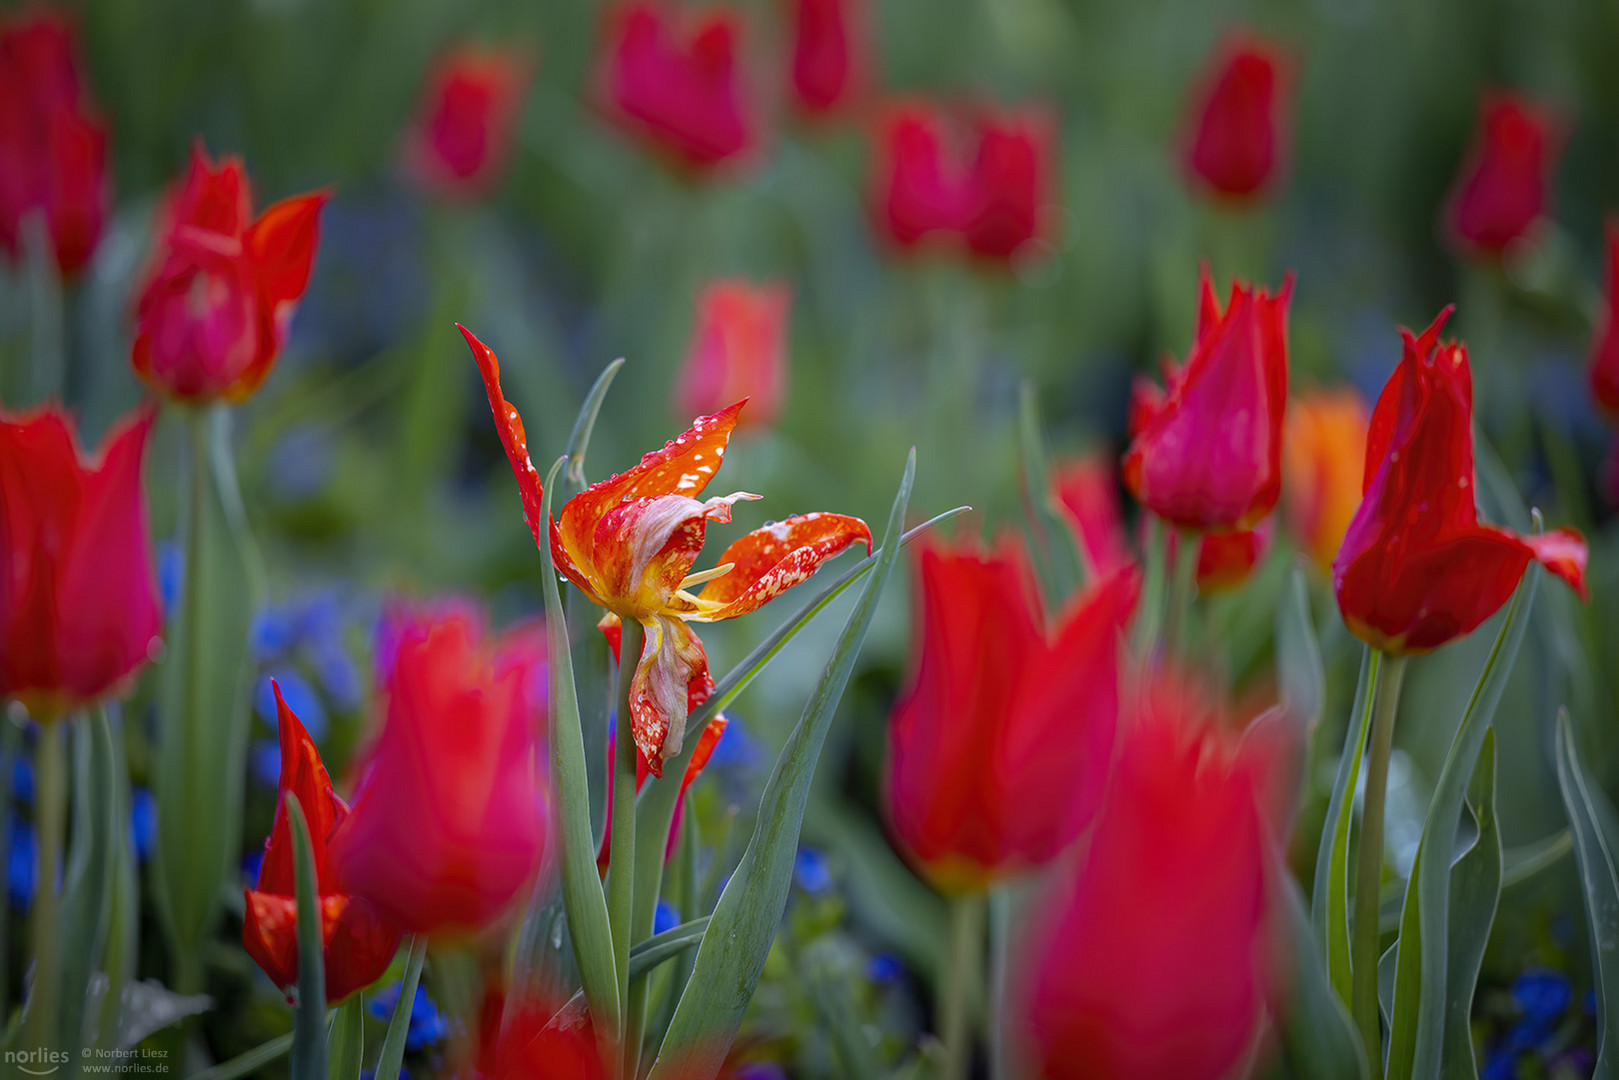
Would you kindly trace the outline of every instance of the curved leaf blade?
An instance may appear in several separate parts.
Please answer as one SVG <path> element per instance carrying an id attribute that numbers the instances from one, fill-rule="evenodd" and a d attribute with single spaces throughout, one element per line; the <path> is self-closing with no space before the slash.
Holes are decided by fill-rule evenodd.
<path id="1" fill-rule="evenodd" d="M 1498 819 L 1495 810 L 1496 780 L 1496 743 L 1493 727 L 1488 729 L 1469 788 L 1468 801 L 1479 831 L 1473 845 L 1456 859 L 1451 870 L 1451 946 L 1448 963 L 1446 1013 L 1444 1021 L 1441 1076 L 1447 1080 L 1477 1080 L 1478 1074 L 1470 1025 L 1471 1004 L 1498 905 L 1502 882 L 1504 857 Z"/>
<path id="2" fill-rule="evenodd" d="M 1619 1072 L 1613 1056 L 1619 1029 L 1619 866 L 1612 843 L 1619 834 L 1619 816 L 1582 764 L 1565 709 L 1558 714 L 1555 736 L 1555 752 L 1558 778 L 1573 837 L 1591 944 L 1598 1020 L 1597 1058 L 1593 1074 L 1594 1080 L 1610 1080 Z"/>

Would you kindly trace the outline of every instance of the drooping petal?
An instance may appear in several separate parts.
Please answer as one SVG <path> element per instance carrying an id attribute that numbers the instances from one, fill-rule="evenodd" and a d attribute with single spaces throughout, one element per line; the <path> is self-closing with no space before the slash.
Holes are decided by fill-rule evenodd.
<path id="1" fill-rule="evenodd" d="M 519 487 L 525 518 L 537 545 L 543 544 L 541 514 L 543 491 L 543 482 L 531 460 L 524 426 L 518 411 L 505 400 L 500 384 L 498 360 L 493 352 L 466 327 L 456 324 L 469 346 L 480 370 L 498 433 Z"/>
<path id="2" fill-rule="evenodd" d="M 808 579 L 826 561 L 856 543 L 864 544 L 869 554 L 873 542 L 869 528 L 861 519 L 839 514 L 817 512 L 798 516 L 752 531 L 729 546 L 719 558 L 717 565 L 734 564 L 731 571 L 707 584 L 700 598 L 700 614 L 692 616 L 701 621 L 714 621 L 736 617 L 764 605 L 785 590 Z"/>
<path id="3" fill-rule="evenodd" d="M 1588 545 L 1579 532 L 1571 528 L 1564 527 L 1543 534 L 1520 537 L 1529 548 L 1535 559 L 1575 590 L 1582 600 L 1589 601 L 1590 594 L 1585 577 L 1589 554 Z"/>
<path id="4" fill-rule="evenodd" d="M 633 738 L 652 775 L 662 777 L 664 760 L 680 753 L 693 687 L 710 687 L 706 655 L 700 640 L 680 618 L 658 617 L 647 626 L 641 657 L 631 682 L 630 703 Z M 705 688 L 701 695 L 705 700 L 708 692 Z"/>

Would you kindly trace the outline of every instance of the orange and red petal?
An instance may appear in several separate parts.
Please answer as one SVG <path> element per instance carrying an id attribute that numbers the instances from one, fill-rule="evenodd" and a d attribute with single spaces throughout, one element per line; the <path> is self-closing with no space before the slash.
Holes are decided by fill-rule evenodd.
<path id="1" fill-rule="evenodd" d="M 661 616 L 646 627 L 643 650 L 630 686 L 631 729 L 637 748 L 645 758 L 651 775 L 662 777 L 664 760 L 679 753 L 694 689 L 701 690 L 700 700 L 705 700 L 711 683 L 703 645 L 682 619 Z"/>
<path id="2" fill-rule="evenodd" d="M 728 619 L 759 608 L 785 590 L 810 578 L 822 564 L 856 543 L 864 544 L 869 554 L 872 544 L 870 529 L 862 520 L 851 516 L 829 513 L 813 513 L 795 516 L 750 532 L 729 546 L 719 558 L 717 565 L 733 564 L 732 570 L 706 586 L 700 598 L 703 622 Z"/>
<path id="3" fill-rule="evenodd" d="M 702 501 L 674 494 L 638 498 L 611 506 L 596 522 L 587 546 L 569 551 L 570 558 L 584 569 L 598 603 L 636 618 L 648 618 L 668 608 L 704 544 L 707 521 L 728 523 L 734 501 L 758 498 L 746 492 Z"/>
<path id="4" fill-rule="evenodd" d="M 469 346 L 482 376 L 499 436 L 518 484 L 526 520 L 537 545 L 545 542 L 542 533 L 543 482 L 531 460 L 524 426 L 518 411 L 505 400 L 500 384 L 498 360 L 493 352 L 464 326 L 456 324 Z"/>
<path id="5" fill-rule="evenodd" d="M 307 287 L 318 244 L 320 211 L 332 196 L 326 190 L 285 199 L 267 208 L 247 231 L 245 239 L 247 252 L 257 267 L 265 300 L 273 307 L 297 301 Z"/>

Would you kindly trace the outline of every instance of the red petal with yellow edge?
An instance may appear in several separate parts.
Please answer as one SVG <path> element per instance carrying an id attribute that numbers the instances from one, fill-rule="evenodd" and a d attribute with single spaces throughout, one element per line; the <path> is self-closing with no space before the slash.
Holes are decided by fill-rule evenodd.
<path id="1" fill-rule="evenodd" d="M 501 390 L 498 361 L 494 353 L 464 326 L 457 324 L 472 352 L 481 373 L 498 433 L 519 486 L 525 517 L 537 545 L 542 543 L 541 522 L 543 483 L 531 460 L 524 426 L 518 411 L 506 401 Z"/>
<path id="2" fill-rule="evenodd" d="M 822 563 L 856 543 L 864 543 L 869 555 L 873 542 L 868 525 L 856 517 L 830 513 L 814 513 L 797 516 L 757 529 L 736 541 L 719 557 L 718 564 L 734 563 L 732 571 L 708 584 L 701 596 L 703 614 L 692 617 L 708 622 L 735 617 L 760 607 L 785 590 L 810 578 Z"/>
<path id="3" fill-rule="evenodd" d="M 647 453 L 636 467 L 593 485 L 567 503 L 558 517 L 557 535 L 563 549 L 577 561 L 588 550 L 597 523 L 611 508 L 633 499 L 672 494 L 695 498 L 704 490 L 720 466 L 739 413 L 747 402 L 741 401 L 716 414 L 698 418 L 689 429 L 661 449 Z"/>
<path id="4" fill-rule="evenodd" d="M 653 776 L 662 777 L 664 759 L 679 754 L 689 708 L 707 698 L 712 686 L 703 645 L 682 619 L 660 617 L 646 635 L 642 653 L 630 686 L 630 705 L 633 737 Z"/>
<path id="5" fill-rule="evenodd" d="M 1576 530 L 1564 527 L 1544 534 L 1520 537 L 1534 554 L 1534 558 L 1548 570 L 1569 584 L 1585 602 L 1590 600 L 1590 594 L 1585 577 L 1588 558 L 1588 546 L 1582 535 Z"/>

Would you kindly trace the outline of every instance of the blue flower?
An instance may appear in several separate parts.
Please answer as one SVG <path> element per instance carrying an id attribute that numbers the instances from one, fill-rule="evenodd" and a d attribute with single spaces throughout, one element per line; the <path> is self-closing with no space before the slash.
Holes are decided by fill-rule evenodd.
<path id="1" fill-rule="evenodd" d="M 653 934 L 659 934 L 678 926 L 681 921 L 680 912 L 665 901 L 659 900 L 654 915 Z"/>
<path id="2" fill-rule="evenodd" d="M 38 881 L 38 872 L 34 830 L 29 824 L 14 816 L 10 820 L 9 833 L 8 890 L 11 907 L 26 913 L 30 907 Z"/>
<path id="3" fill-rule="evenodd" d="M 268 604 L 256 614 L 250 632 L 250 647 L 255 658 L 261 661 L 271 660 L 289 651 L 296 645 L 298 638 L 298 625 L 294 614 L 287 608 Z"/>
<path id="4" fill-rule="evenodd" d="M 154 850 L 156 835 L 156 808 L 154 796 L 148 788 L 136 786 L 131 792 L 131 841 L 139 862 L 146 862 Z"/>
<path id="5" fill-rule="evenodd" d="M 896 955 L 885 953 L 872 957 L 868 966 L 868 977 L 874 984 L 883 985 L 891 983 L 899 979 L 904 973 L 903 963 Z"/>
<path id="6" fill-rule="evenodd" d="M 28 804 L 32 805 L 34 798 L 33 769 L 30 759 L 25 755 L 20 753 L 14 758 L 12 773 L 12 788 L 14 797 Z"/>
<path id="7" fill-rule="evenodd" d="M 268 788 L 278 788 L 280 779 L 281 755 L 279 743 L 275 740 L 256 740 L 249 749 L 249 771 L 256 781 Z"/>
<path id="8" fill-rule="evenodd" d="M 179 600 L 184 576 L 184 556 L 180 545 L 172 540 L 162 540 L 155 545 L 160 597 L 165 614 L 172 614 Z"/>
<path id="9" fill-rule="evenodd" d="M 1548 1033 L 1566 1011 L 1572 1000 L 1571 984 L 1568 975 L 1549 969 L 1531 969 L 1521 973 L 1512 985 L 1512 995 L 1515 1002 L 1524 1014 L 1523 1021 L 1543 1034 Z"/>
<path id="10" fill-rule="evenodd" d="M 830 870 L 823 856 L 814 849 L 800 846 L 795 859 L 794 871 L 795 879 L 800 888 L 812 895 L 822 895 L 832 890 L 833 882 Z"/>
<path id="11" fill-rule="evenodd" d="M 327 715 L 317 691 L 296 670 L 280 668 L 260 678 L 255 698 L 255 710 L 264 722 L 274 727 L 278 721 L 272 679 L 279 684 L 283 698 L 316 743 L 324 742 L 329 726 Z"/>
<path id="12" fill-rule="evenodd" d="M 413 1001 L 406 1038 L 406 1050 L 419 1051 L 444 1041 L 449 1033 L 448 1023 L 426 991 L 425 987 L 418 985 Z M 401 983 L 394 983 L 375 994 L 368 1006 L 369 1011 L 380 1020 L 390 1021 L 396 1008 L 401 989 Z"/>
<path id="13" fill-rule="evenodd" d="M 244 855 L 241 864 L 241 870 L 244 880 L 252 887 L 256 887 L 264 856 L 264 849 L 261 847 Z"/>

